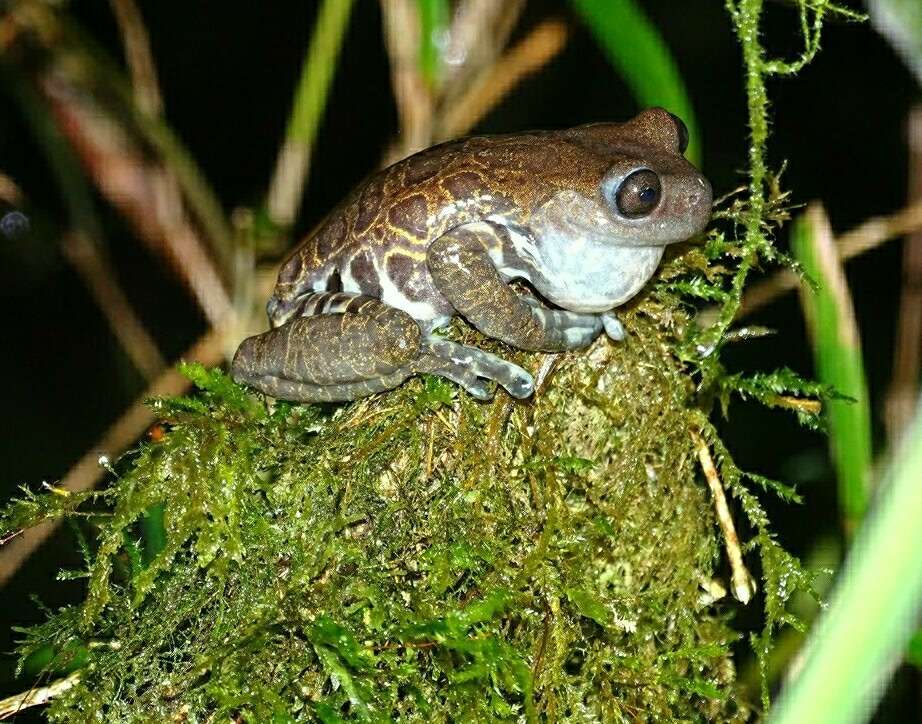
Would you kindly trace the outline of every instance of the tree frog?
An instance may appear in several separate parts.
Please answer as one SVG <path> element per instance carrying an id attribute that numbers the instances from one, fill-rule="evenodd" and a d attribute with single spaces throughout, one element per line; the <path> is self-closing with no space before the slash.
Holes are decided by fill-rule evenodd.
<path id="1" fill-rule="evenodd" d="M 624 123 L 596 123 L 563 130 L 471 137 L 431 147 L 369 177 L 352 191 L 283 263 L 267 310 L 272 329 L 242 341 L 232 363 L 232 377 L 277 398 L 306 402 L 351 400 L 395 387 L 415 373 L 429 373 L 451 379 L 477 399 L 490 399 L 489 381 L 495 381 L 517 399 L 531 396 L 535 382 L 528 372 L 494 354 L 442 338 L 434 333 L 459 314 L 483 334 L 521 349 L 552 352 L 585 347 L 602 332 L 619 341 L 625 332 L 612 310 L 637 294 L 657 268 L 666 246 L 702 232 L 710 217 L 712 194 L 708 181 L 683 157 L 689 135 L 682 121 L 662 108 L 651 108 Z"/>

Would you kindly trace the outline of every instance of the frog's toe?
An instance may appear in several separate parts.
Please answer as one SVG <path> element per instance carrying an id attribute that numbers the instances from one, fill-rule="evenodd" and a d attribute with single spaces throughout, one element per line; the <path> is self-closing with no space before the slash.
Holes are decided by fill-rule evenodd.
<path id="1" fill-rule="evenodd" d="M 615 341 L 624 341 L 626 334 L 624 327 L 615 315 L 609 312 L 602 315 L 602 322 L 606 333 L 608 337 Z"/>
<path id="2" fill-rule="evenodd" d="M 513 369 L 508 377 L 504 379 L 498 379 L 497 382 L 513 397 L 517 399 L 523 399 L 531 396 L 534 391 L 534 380 L 531 374 L 520 368 L 510 364 Z"/>
<path id="3" fill-rule="evenodd" d="M 462 385 L 466 392 L 476 399 L 482 401 L 487 401 L 493 398 L 493 394 L 484 381 L 480 380 L 469 381 Z"/>

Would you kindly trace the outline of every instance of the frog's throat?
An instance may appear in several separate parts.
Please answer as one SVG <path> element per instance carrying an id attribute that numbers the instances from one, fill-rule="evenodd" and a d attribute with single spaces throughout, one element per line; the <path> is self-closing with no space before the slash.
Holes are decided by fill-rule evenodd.
<path id="1" fill-rule="evenodd" d="M 551 234 L 537 241 L 522 229 L 506 224 L 508 244 L 505 250 L 491 251 L 494 263 L 505 279 L 524 279 L 552 303 L 570 311 L 588 313 L 597 313 L 607 311 L 625 302 L 638 293 L 655 271 L 664 251 L 661 245 L 639 246 L 635 244 L 619 244 L 614 239 L 588 234 L 570 236 Z"/>

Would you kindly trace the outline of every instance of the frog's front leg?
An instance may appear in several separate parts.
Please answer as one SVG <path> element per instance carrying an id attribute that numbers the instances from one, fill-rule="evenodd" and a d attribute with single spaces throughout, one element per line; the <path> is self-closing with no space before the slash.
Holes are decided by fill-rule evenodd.
<path id="1" fill-rule="evenodd" d="M 502 278 L 490 258 L 487 249 L 492 240 L 482 225 L 469 225 L 453 229 L 430 244 L 427 254 L 427 264 L 437 287 L 459 313 L 484 334 L 522 349 L 553 352 L 585 347 L 604 329 L 601 316 L 550 309 L 520 296 Z"/>

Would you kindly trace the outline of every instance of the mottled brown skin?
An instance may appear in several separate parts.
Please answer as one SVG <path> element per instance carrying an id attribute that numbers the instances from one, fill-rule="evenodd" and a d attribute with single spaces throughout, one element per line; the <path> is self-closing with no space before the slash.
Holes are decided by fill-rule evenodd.
<path id="1" fill-rule="evenodd" d="M 654 272 L 666 245 L 700 233 L 710 216 L 711 186 L 682 156 L 688 138 L 682 122 L 662 109 L 650 109 L 625 124 L 601 123 L 564 130 L 462 139 L 430 148 L 369 177 L 348 196 L 284 263 L 267 310 L 273 329 L 242 342 L 231 367 L 235 378 L 279 398 L 306 401 L 354 399 L 396 386 L 414 373 L 427 372 L 451 378 L 481 400 L 491 395 L 483 379 L 495 380 L 517 398 L 531 395 L 534 381 L 526 371 L 487 352 L 438 339 L 431 333 L 459 313 L 484 334 L 523 349 L 557 351 L 586 346 L 604 329 L 615 340 L 624 336 L 612 309 L 636 294 Z M 508 283 L 520 279 L 536 290 L 537 296 L 521 296 Z"/>

